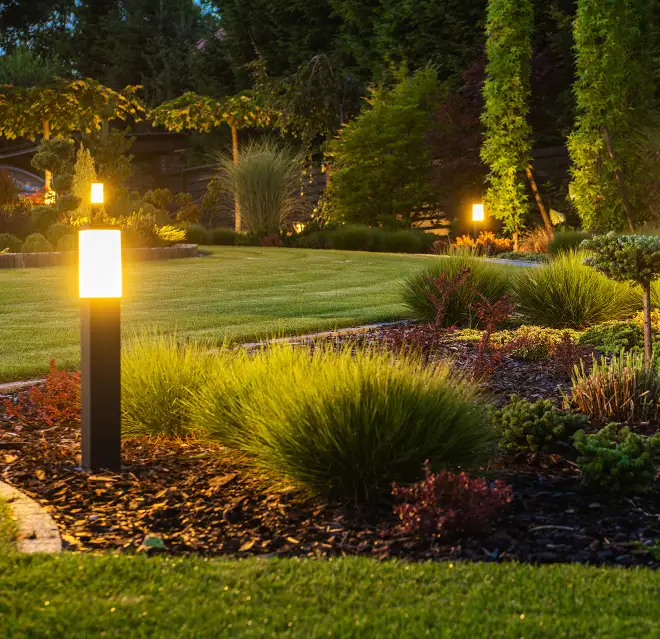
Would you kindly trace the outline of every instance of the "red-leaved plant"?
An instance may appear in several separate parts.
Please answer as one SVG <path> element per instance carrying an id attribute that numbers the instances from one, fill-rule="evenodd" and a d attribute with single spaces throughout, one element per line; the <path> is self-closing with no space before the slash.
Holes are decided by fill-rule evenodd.
<path id="1" fill-rule="evenodd" d="M 452 294 L 465 283 L 472 273 L 468 267 L 463 267 L 458 274 L 452 277 L 448 277 L 447 273 L 443 273 L 436 277 L 429 276 L 425 279 L 432 285 L 432 289 L 426 293 L 427 298 L 432 304 L 434 308 L 434 318 L 433 327 L 436 334 L 443 330 L 444 319 L 448 302 Z"/>
<path id="2" fill-rule="evenodd" d="M 16 420 L 19 425 L 37 428 L 42 428 L 60 425 L 77 425 L 80 421 L 81 404 L 80 397 L 80 372 L 59 371 L 54 360 L 50 360 L 50 368 L 45 383 L 33 386 L 26 391 L 20 392 L 15 401 L 5 399 L 4 408 L 5 415 Z"/>
<path id="3" fill-rule="evenodd" d="M 512 488 L 499 480 L 490 484 L 482 478 L 472 478 L 466 473 L 455 474 L 445 469 L 433 474 L 427 459 L 424 465 L 425 479 L 406 488 L 393 484 L 393 495 L 405 501 L 395 506 L 394 511 L 400 522 L 397 531 L 426 541 L 439 537 L 453 537 L 461 534 L 479 532 L 497 519 L 503 509 L 512 499 Z"/>
<path id="4" fill-rule="evenodd" d="M 493 344 L 491 338 L 493 333 L 499 325 L 509 318 L 514 308 L 510 299 L 506 295 L 492 303 L 475 288 L 475 292 L 482 300 L 475 303 L 473 309 L 480 322 L 485 328 L 477 348 L 477 356 L 473 365 L 473 377 L 482 379 L 488 377 L 500 366 L 505 353 Z"/>

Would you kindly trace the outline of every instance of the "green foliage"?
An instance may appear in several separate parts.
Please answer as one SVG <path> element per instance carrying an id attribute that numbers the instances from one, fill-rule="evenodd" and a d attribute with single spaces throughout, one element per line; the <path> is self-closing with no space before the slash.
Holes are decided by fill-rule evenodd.
<path id="1" fill-rule="evenodd" d="M 587 255 L 577 252 L 564 252 L 553 258 L 549 264 L 536 268 L 525 269 L 519 279 L 516 292 L 517 305 L 526 322 L 554 328 L 567 328 L 582 329 L 604 321 L 624 318 L 633 314 L 640 307 L 640 296 L 631 286 L 612 281 L 582 263 Z"/>
<path id="2" fill-rule="evenodd" d="M 21 47 L 0 56 L 0 85 L 11 85 L 21 87 L 28 87 L 41 86 L 54 81 L 59 76 L 64 74 L 65 69 L 58 61 L 40 56 L 28 47 Z"/>
<path id="3" fill-rule="evenodd" d="M 53 175 L 53 189 L 59 193 L 64 193 L 70 189 L 73 176 L 74 166 L 74 144 L 72 140 L 63 138 L 56 137 L 48 140 L 42 140 L 39 144 L 36 152 L 31 161 L 31 166 L 40 171 L 50 171 Z"/>
<path id="4" fill-rule="evenodd" d="M 556 329 L 530 325 L 523 325 L 514 330 L 496 331 L 491 338 L 493 343 L 499 346 L 507 346 L 512 357 L 526 361 L 539 361 L 548 359 L 554 349 L 564 338 L 566 334 L 573 340 L 579 335 L 575 331 L 567 329 Z"/>
<path id="5" fill-rule="evenodd" d="M 515 454 L 520 452 L 531 453 L 545 452 L 549 453 L 556 452 L 558 443 L 568 443 L 575 432 L 586 427 L 588 423 L 586 416 L 560 412 L 556 409 L 551 401 L 540 399 L 532 403 L 513 394 L 508 404 L 501 409 L 493 412 L 493 419 L 500 437 L 499 445 L 504 452 Z"/>
<path id="6" fill-rule="evenodd" d="M 626 226 L 626 216 L 616 177 L 616 169 L 622 169 L 633 210 L 637 209 L 640 182 L 628 148 L 628 144 L 636 119 L 642 117 L 652 100 L 654 92 L 653 56 L 650 49 L 650 26 L 653 22 L 652 13 L 653 0 L 620 0 L 616 2 L 603 2 L 599 0 L 579 0 L 574 32 L 577 71 L 575 89 L 577 116 L 574 128 L 568 140 L 568 147 L 572 162 L 570 195 L 584 228 L 603 231 L 620 230 Z M 610 157 L 604 135 L 605 129 L 611 137 L 615 160 Z"/>
<path id="7" fill-rule="evenodd" d="M 487 422 L 476 390 L 445 363 L 431 368 L 417 360 L 401 358 L 383 352 L 338 350 L 318 345 L 314 349 L 285 346 L 273 346 L 255 353 L 238 352 L 231 361 L 215 368 L 214 378 L 191 402 L 192 420 L 205 435 L 242 454 L 273 478 L 298 485 L 310 492 L 326 498 L 348 500 L 358 503 L 372 502 L 389 494 L 392 482 L 411 482 L 418 478 L 420 466 L 427 458 L 434 468 L 474 467 L 487 458 L 493 443 L 493 432 Z"/>
<path id="8" fill-rule="evenodd" d="M 233 229 L 229 228 L 214 228 L 209 230 L 209 243 L 213 245 L 236 245 L 240 234 Z"/>
<path id="9" fill-rule="evenodd" d="M 541 253 L 513 252 L 505 252 L 492 256 L 501 259 L 519 261 L 527 261 L 543 263 L 548 262 L 549 259 L 547 254 Z"/>
<path id="10" fill-rule="evenodd" d="M 57 251 L 78 251 L 78 233 L 71 233 L 73 234 L 62 235 L 58 241 L 56 247 Z M 122 242 L 124 245 L 124 238 L 122 238 Z"/>
<path id="11" fill-rule="evenodd" d="M 53 246 L 41 233 L 33 233 L 27 237 L 21 248 L 23 253 L 28 253 L 49 252 L 53 251 Z"/>
<path id="12" fill-rule="evenodd" d="M 182 227 L 185 231 L 185 239 L 187 243 L 202 245 L 206 245 L 211 244 L 211 240 L 209 231 L 199 224 L 192 223 L 183 225 Z"/>
<path id="13" fill-rule="evenodd" d="M 215 358 L 206 345 L 197 343 L 180 344 L 175 335 L 167 336 L 143 333 L 139 336 L 134 336 L 122 350 L 122 430 L 126 435 L 183 436 L 190 432 L 190 420 L 188 404 L 191 394 L 198 391 L 213 369 Z"/>
<path id="14" fill-rule="evenodd" d="M 45 233 L 49 227 L 53 225 L 57 221 L 59 213 L 57 209 L 52 206 L 38 205 L 33 207 L 30 213 L 34 229 L 38 232 Z"/>
<path id="15" fill-rule="evenodd" d="M 486 50 L 488 60 L 486 81 L 484 87 L 485 108 L 482 117 L 485 132 L 481 155 L 482 159 L 490 168 L 486 201 L 489 212 L 502 222 L 506 231 L 515 235 L 523 228 L 524 216 L 529 208 L 524 185 L 518 177 L 529 164 L 531 156 L 531 129 L 527 121 L 529 109 L 532 46 L 531 42 L 534 22 L 533 7 L 531 0 L 489 0 L 486 24 L 487 39 Z"/>
<path id="16" fill-rule="evenodd" d="M 19 238 L 14 235 L 7 233 L 0 233 L 0 253 L 4 252 L 13 253 L 17 253 L 21 252 L 22 247 L 23 243 Z"/>
<path id="17" fill-rule="evenodd" d="M 582 231 L 566 231 L 562 232 L 556 232 L 548 245 L 548 252 L 552 255 L 556 255 L 561 252 L 570 251 L 574 251 L 578 249 L 583 241 L 591 238 L 592 234 Z"/>
<path id="18" fill-rule="evenodd" d="M 579 343 L 593 346 L 597 350 L 606 353 L 618 353 L 622 350 L 630 350 L 634 348 L 643 346 L 643 333 L 641 328 L 637 325 L 633 323 L 621 321 L 611 321 L 593 326 L 579 336 Z"/>
<path id="19" fill-rule="evenodd" d="M 604 423 L 613 420 L 619 422 L 634 422 L 657 421 L 660 410 L 660 379 L 656 370 L 645 367 L 643 353 L 622 351 L 618 356 L 612 357 L 609 361 L 604 357 L 599 361 L 594 358 L 591 370 L 587 372 L 583 362 L 576 368 L 572 377 L 572 387 L 569 395 L 565 398 L 565 402 L 590 417 Z"/>
<path id="20" fill-rule="evenodd" d="M 432 203 L 435 197 L 431 188 L 432 164 L 426 137 L 432 128 L 431 110 L 438 93 L 437 73 L 434 68 L 425 68 L 411 77 L 404 77 L 392 88 L 381 87 L 373 90 L 367 101 L 368 105 L 357 118 L 342 128 L 338 136 L 328 145 L 328 153 L 331 163 L 327 205 L 329 215 L 335 220 L 372 224 L 380 220 L 391 222 L 394 216 L 402 216 L 405 223 L 424 205 Z"/>
<path id="21" fill-rule="evenodd" d="M 451 279 L 460 274 L 467 267 L 470 271 L 470 277 L 450 295 L 445 308 L 444 325 L 448 327 L 453 325 L 473 327 L 477 325 L 477 316 L 474 310 L 474 305 L 482 300 L 475 290 L 492 303 L 513 292 L 517 274 L 516 267 L 487 262 L 471 256 L 461 254 L 444 258 L 439 258 L 437 262 L 407 279 L 402 288 L 403 302 L 413 317 L 427 321 L 434 321 L 436 310 L 430 296 L 436 292 L 432 279 L 440 277 L 444 274 Z"/>
<path id="22" fill-rule="evenodd" d="M 65 224 L 57 223 L 50 226 L 46 231 L 45 235 L 49 242 L 54 246 L 58 246 L 61 239 L 66 236 L 76 234 L 76 230 L 72 226 Z"/>
<path id="23" fill-rule="evenodd" d="M 587 481 L 615 491 L 630 493 L 642 493 L 647 491 L 654 485 L 656 477 L 655 455 L 660 449 L 660 434 L 650 437 L 636 434 L 626 427 L 622 428 L 617 423 L 610 423 L 596 433 L 587 435 L 582 430 L 575 434 L 574 443 L 579 455 L 577 462 Z"/>
<path id="24" fill-rule="evenodd" d="M 300 188 L 300 158 L 296 152 L 289 148 L 268 140 L 247 143 L 240 152 L 238 164 L 234 163 L 233 159 L 225 155 L 220 157 L 220 168 L 216 178 L 225 192 L 234 194 L 240 206 L 241 226 L 247 233 L 263 235 L 277 235 L 283 222 L 298 208 L 300 201 L 295 192 Z"/>
<path id="25" fill-rule="evenodd" d="M 71 215 L 81 220 L 92 221 L 92 208 L 90 200 L 91 196 L 91 184 L 97 181 L 97 175 L 94 160 L 89 150 L 82 147 L 77 152 L 72 183 L 72 194 L 79 199 L 79 206 Z"/>

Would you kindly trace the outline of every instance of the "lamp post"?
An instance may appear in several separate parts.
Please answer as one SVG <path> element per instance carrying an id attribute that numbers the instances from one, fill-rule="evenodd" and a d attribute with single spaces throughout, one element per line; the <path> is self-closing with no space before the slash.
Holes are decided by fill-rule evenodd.
<path id="1" fill-rule="evenodd" d="M 98 225 L 79 231 L 79 296 L 81 300 L 81 397 L 82 419 L 82 467 L 90 469 L 119 469 L 121 461 L 120 301 L 122 290 L 121 232 L 115 229 L 102 228 Z M 92 184 L 91 199 L 93 210 L 97 210 L 103 203 L 103 184 Z"/>
<path id="2" fill-rule="evenodd" d="M 483 222 L 485 218 L 484 203 L 476 203 L 472 205 L 472 213 L 473 231 L 474 239 L 477 240 L 477 222 Z"/>

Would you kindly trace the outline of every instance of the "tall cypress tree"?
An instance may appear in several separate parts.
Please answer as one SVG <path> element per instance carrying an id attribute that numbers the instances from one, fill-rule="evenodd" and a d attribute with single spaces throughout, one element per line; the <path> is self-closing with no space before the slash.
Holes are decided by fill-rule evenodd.
<path id="1" fill-rule="evenodd" d="M 520 176 L 529 164 L 531 153 L 531 128 L 528 123 L 533 25 L 533 8 L 531 0 L 489 0 L 486 23 L 487 43 L 487 76 L 484 88 L 485 108 L 481 118 L 484 128 L 484 139 L 481 152 L 482 159 L 489 167 L 486 203 L 488 211 L 503 223 L 505 230 L 511 233 L 517 246 L 518 235 L 524 224 L 524 216 L 528 209 L 528 199 Z"/>

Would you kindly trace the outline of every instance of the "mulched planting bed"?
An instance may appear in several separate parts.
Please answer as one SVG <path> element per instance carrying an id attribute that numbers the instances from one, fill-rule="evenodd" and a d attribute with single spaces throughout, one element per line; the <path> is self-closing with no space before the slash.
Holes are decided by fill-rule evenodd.
<path id="1" fill-rule="evenodd" d="M 135 438 L 123 442 L 124 469 L 119 473 L 89 473 L 79 469 L 80 433 L 77 427 L 21 428 L 0 414 L 0 478 L 29 494 L 47 507 L 60 528 L 67 549 L 86 551 L 108 550 L 156 552 L 159 547 L 172 554 L 315 556 L 364 555 L 416 559 L 590 563 L 615 565 L 660 567 L 660 491 L 633 498 L 605 493 L 584 486 L 574 463 L 557 455 L 496 460 L 481 473 L 489 479 L 502 479 L 513 486 L 514 498 L 495 528 L 479 536 L 425 545 L 393 531 L 396 520 L 390 509 L 363 511 L 309 501 L 292 488 L 275 488 L 240 462 L 232 452 L 203 442 Z M 506 357 L 486 386 L 497 404 L 514 392 L 533 400 L 544 396 L 560 402 L 559 386 L 568 387 L 568 377 L 545 363 L 518 362 Z M 386 340 L 392 344 L 411 339 L 415 327 L 383 327 L 359 336 L 329 338 L 341 343 L 360 344 Z M 468 366 L 474 355 L 474 345 L 447 341 L 439 345 L 429 357 L 451 354 L 460 366 Z"/>

